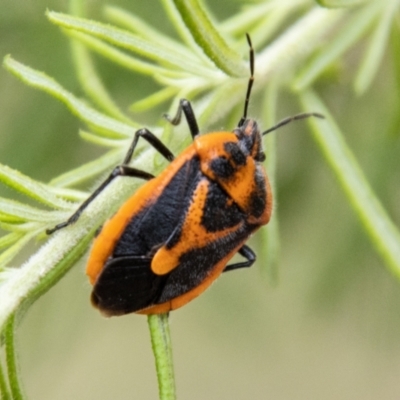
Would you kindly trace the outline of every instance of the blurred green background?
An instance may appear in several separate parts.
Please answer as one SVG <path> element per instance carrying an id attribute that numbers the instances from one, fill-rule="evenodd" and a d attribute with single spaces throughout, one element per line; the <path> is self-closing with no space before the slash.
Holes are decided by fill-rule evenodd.
<path id="1" fill-rule="evenodd" d="M 170 315 L 178 397 L 182 399 L 276 399 L 400 399 L 400 284 L 386 270 L 382 260 L 375 251 L 303 123 L 297 123 L 280 132 L 278 144 L 277 203 L 281 234 L 281 258 L 278 283 L 274 286 L 264 277 L 261 260 L 253 268 L 225 275 L 200 298 Z M 155 369 L 145 317 L 132 315 L 119 318 L 105 319 L 89 305 L 90 286 L 84 275 L 84 259 L 58 284 L 31 308 L 19 328 L 17 337 L 22 378 L 29 399 L 43 400 L 82 399 L 156 399 L 158 395 Z M 317 89 L 332 111 L 378 197 L 396 223 L 400 222 L 400 145 L 398 128 L 399 98 L 395 67 L 389 50 L 375 82 L 365 95 L 356 98 L 350 85 L 361 48 L 355 48 L 341 66 L 340 80 L 319 83 Z M 100 150 L 81 141 L 77 133 L 80 124 L 62 104 L 43 93 L 30 89 L 2 69 L 0 73 L 0 161 L 37 179 L 45 181 L 100 154 Z M 0 16 L 0 52 L 2 57 L 9 52 L 17 60 L 54 77 L 73 93 L 82 96 L 70 58 L 68 40 L 44 16 L 45 8 L 66 12 L 69 4 L 62 0 L 3 0 Z M 106 84 L 122 107 L 154 91 L 155 83 L 98 59 L 98 65 Z M 112 4 L 122 6 L 144 17 L 166 32 L 170 30 L 158 2 L 113 0 Z M 229 16 L 239 8 L 239 1 L 220 1 L 209 5 L 217 17 Z M 283 92 L 278 118 L 298 112 L 300 107 Z M 89 1 L 91 16 L 100 18 L 103 1 Z M 145 125 L 159 118 L 159 114 L 138 117 Z M 1 195 L 14 196 L 10 190 L 0 187 Z M 250 243 L 256 248 L 260 245 L 255 234 Z M 257 119 L 257 107 L 253 104 L 252 111 Z"/>

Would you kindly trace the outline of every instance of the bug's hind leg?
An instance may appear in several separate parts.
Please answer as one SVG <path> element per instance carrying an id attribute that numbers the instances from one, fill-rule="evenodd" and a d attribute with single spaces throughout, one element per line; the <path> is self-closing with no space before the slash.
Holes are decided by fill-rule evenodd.
<path id="1" fill-rule="evenodd" d="M 246 260 L 246 261 L 233 264 L 226 266 L 223 272 L 226 272 L 242 268 L 250 267 L 255 262 L 256 258 L 256 256 L 254 252 L 251 248 L 246 245 L 244 245 L 239 249 L 238 253 L 242 255 Z"/>

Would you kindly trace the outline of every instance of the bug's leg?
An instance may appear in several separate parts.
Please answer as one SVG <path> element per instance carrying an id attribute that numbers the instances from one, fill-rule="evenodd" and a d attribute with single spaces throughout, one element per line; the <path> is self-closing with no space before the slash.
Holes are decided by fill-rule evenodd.
<path id="1" fill-rule="evenodd" d="M 146 180 L 150 180 L 154 178 L 154 175 L 138 169 L 130 167 L 127 165 L 130 161 L 139 139 L 141 137 L 148 141 L 154 148 L 168 160 L 173 161 L 174 157 L 170 150 L 151 132 L 146 129 L 141 129 L 135 132 L 133 140 L 124 159 L 122 164 L 114 168 L 114 169 L 111 173 L 89 197 L 85 200 L 68 220 L 61 223 L 50 229 L 45 230 L 47 234 L 51 234 L 58 230 L 76 222 L 82 213 L 86 208 L 104 189 L 115 177 L 122 176 L 134 177 Z"/>
<path id="2" fill-rule="evenodd" d="M 255 262 L 256 258 L 256 256 L 252 249 L 246 245 L 243 245 L 238 251 L 247 261 L 237 263 L 226 266 L 223 272 L 226 272 L 242 268 L 250 267 Z"/>
<path id="3" fill-rule="evenodd" d="M 112 180 L 118 176 L 127 176 L 139 178 L 147 180 L 153 179 L 154 177 L 152 174 L 123 165 L 114 168 L 112 172 L 106 179 L 79 207 L 71 216 L 68 220 L 61 223 L 50 229 L 47 229 L 46 232 L 49 235 L 56 231 L 76 222 L 82 213 L 86 208 L 104 189 Z"/>
<path id="4" fill-rule="evenodd" d="M 196 139 L 194 138 L 200 134 L 196 118 L 190 103 L 187 99 L 181 99 L 175 117 L 171 118 L 168 114 L 164 114 L 164 118 L 168 121 L 173 125 L 177 125 L 181 122 L 182 111 L 183 111 L 189 127 L 192 138 Z"/>
<path id="5" fill-rule="evenodd" d="M 135 132 L 133 140 L 123 161 L 122 166 L 130 163 L 132 156 L 137 144 L 140 137 L 144 139 L 150 144 L 165 158 L 169 161 L 172 161 L 174 158 L 174 156 L 170 150 L 163 144 L 161 140 L 156 137 L 152 132 L 145 128 L 143 128 Z"/>

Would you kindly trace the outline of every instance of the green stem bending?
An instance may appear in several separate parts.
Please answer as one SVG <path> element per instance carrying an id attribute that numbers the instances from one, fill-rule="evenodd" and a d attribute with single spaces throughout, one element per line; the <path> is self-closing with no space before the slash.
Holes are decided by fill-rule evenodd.
<path id="1" fill-rule="evenodd" d="M 16 358 L 14 341 L 15 327 L 15 313 L 9 319 L 5 327 L 4 333 L 6 354 L 6 358 L 8 374 L 12 398 L 14 400 L 23 400 L 24 396 L 20 386 L 17 367 L 17 362 Z"/>
<path id="2" fill-rule="evenodd" d="M 327 121 L 314 119 L 309 120 L 314 137 L 329 164 L 333 170 L 350 202 L 364 226 L 373 244 L 384 260 L 388 268 L 396 277 L 400 279 L 400 232 L 391 220 L 370 186 L 350 149 L 347 145 L 342 134 L 322 102 L 314 92 L 309 91 L 299 95 L 304 110 L 311 110 L 321 112 L 327 117 Z"/>
<path id="3" fill-rule="evenodd" d="M 148 322 L 150 333 L 153 352 L 155 357 L 156 367 L 159 389 L 159 394 L 160 400 L 176 400 L 175 382 L 172 355 L 172 350 L 168 319 L 168 314 L 155 314 L 148 316 Z"/>

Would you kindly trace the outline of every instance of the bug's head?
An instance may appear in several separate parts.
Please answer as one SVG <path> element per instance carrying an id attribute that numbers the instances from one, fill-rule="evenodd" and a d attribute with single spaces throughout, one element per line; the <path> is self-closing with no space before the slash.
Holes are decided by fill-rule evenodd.
<path id="1" fill-rule="evenodd" d="M 252 119 L 245 119 L 234 131 L 234 132 L 238 139 L 240 148 L 243 153 L 252 157 L 255 161 L 262 162 L 265 160 L 265 153 L 263 152 L 262 141 L 262 135 L 260 131 L 259 127 L 256 121 Z"/>
<path id="2" fill-rule="evenodd" d="M 256 121 L 252 119 L 247 118 L 248 107 L 252 88 L 254 80 L 254 51 L 250 36 L 246 32 L 246 36 L 249 46 L 250 72 L 244 106 L 243 116 L 240 120 L 237 127 L 234 131 L 239 141 L 241 149 L 244 153 L 252 157 L 257 161 L 261 162 L 265 160 L 265 154 L 262 148 L 262 137 L 267 134 L 293 121 L 311 117 L 324 118 L 322 114 L 313 112 L 307 113 L 303 113 L 290 117 L 284 119 L 275 125 L 265 131 L 261 132 Z"/>
<path id="3" fill-rule="evenodd" d="M 240 120 L 237 127 L 234 132 L 238 138 L 242 152 L 261 162 L 265 160 L 265 155 L 262 149 L 262 134 L 255 120 L 247 118 L 247 114 L 250 97 L 254 79 L 254 51 L 250 36 L 246 32 L 246 37 L 249 45 L 250 73 L 245 100 L 243 116 Z"/>

